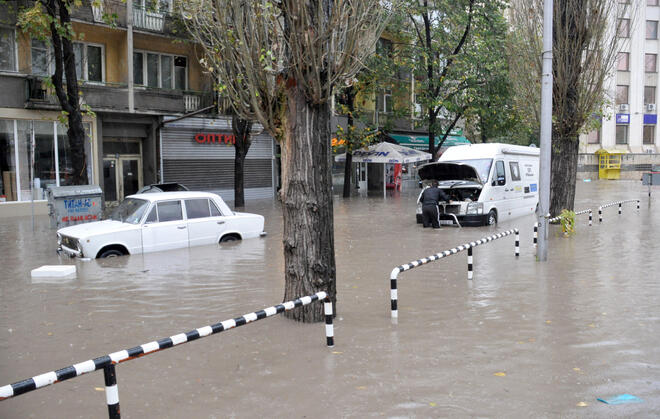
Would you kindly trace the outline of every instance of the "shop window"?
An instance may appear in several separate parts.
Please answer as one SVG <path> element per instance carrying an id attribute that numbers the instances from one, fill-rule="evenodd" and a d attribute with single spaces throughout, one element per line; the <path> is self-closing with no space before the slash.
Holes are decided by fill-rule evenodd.
<path id="1" fill-rule="evenodd" d="M 616 144 L 627 144 L 628 142 L 628 125 L 616 125 Z"/>
<path id="2" fill-rule="evenodd" d="M 649 73 L 653 73 L 657 72 L 657 54 L 645 54 L 645 72 Z"/>
<path id="3" fill-rule="evenodd" d="M 0 202 L 9 201 L 14 201 L 18 200 L 18 194 L 16 186 L 16 154 L 14 134 L 14 121 L 0 119 Z"/>
<path id="4" fill-rule="evenodd" d="M 646 23 L 646 39 L 654 40 L 658 38 L 658 21 L 647 20 Z"/>
<path id="5" fill-rule="evenodd" d="M 643 130 L 643 144 L 646 144 L 651 145 L 655 143 L 655 125 L 644 125 Z"/>
<path id="6" fill-rule="evenodd" d="M 16 56 L 17 52 L 14 28 L 0 27 L 0 71 L 17 71 L 17 63 Z"/>
<path id="7" fill-rule="evenodd" d="M 157 88 L 176 89 L 187 90 L 187 57 L 145 52 L 135 52 L 133 61 L 134 75 L 134 84 Z"/>
<path id="8" fill-rule="evenodd" d="M 617 56 L 617 70 L 620 71 L 629 71 L 629 53 L 625 52 L 619 52 Z"/>

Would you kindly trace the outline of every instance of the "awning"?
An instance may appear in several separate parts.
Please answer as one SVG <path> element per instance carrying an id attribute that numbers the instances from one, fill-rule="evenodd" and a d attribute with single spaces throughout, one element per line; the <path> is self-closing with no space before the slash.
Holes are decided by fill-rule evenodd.
<path id="1" fill-rule="evenodd" d="M 398 145 L 409 147 L 414 149 L 428 151 L 428 136 L 414 136 L 391 134 L 387 134 L 393 139 L 397 141 Z M 453 146 L 470 144 L 469 140 L 463 136 L 455 136 L 449 135 L 442 145 L 442 149 Z M 435 144 L 436 148 L 440 141 L 441 137 L 435 136 Z"/>

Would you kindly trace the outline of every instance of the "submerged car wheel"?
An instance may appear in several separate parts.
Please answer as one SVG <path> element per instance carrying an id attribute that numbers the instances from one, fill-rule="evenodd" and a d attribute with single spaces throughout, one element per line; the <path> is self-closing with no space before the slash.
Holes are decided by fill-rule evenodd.
<path id="1" fill-rule="evenodd" d="M 99 256 L 99 258 L 112 258 L 120 256 L 122 256 L 125 254 L 121 251 L 116 249 L 110 249 L 103 251 Z"/>
<path id="2" fill-rule="evenodd" d="M 497 224 L 497 214 L 495 210 L 491 210 L 488 214 L 487 221 L 487 225 L 493 225 Z"/>
<path id="3" fill-rule="evenodd" d="M 231 242 L 236 241 L 240 240 L 238 239 L 240 238 L 233 235 L 225 235 L 227 236 L 223 236 L 220 240 L 220 243 Z"/>

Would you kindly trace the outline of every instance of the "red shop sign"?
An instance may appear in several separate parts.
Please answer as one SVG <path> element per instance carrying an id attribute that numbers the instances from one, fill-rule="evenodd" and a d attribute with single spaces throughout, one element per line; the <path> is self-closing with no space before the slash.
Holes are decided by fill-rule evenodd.
<path id="1" fill-rule="evenodd" d="M 199 133 L 194 136 L 195 141 L 200 144 L 222 144 L 220 143 L 229 144 L 235 144 L 235 136 L 230 134 L 225 134 L 203 133 Z"/>

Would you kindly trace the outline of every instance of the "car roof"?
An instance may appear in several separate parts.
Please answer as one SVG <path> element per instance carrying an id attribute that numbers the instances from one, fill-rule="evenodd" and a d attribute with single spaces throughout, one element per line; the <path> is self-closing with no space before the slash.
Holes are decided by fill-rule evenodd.
<path id="1" fill-rule="evenodd" d="M 194 191 L 178 191 L 174 192 L 154 192 L 130 195 L 125 198 L 133 198 L 146 200 L 151 202 L 155 201 L 171 199 L 184 199 L 201 198 L 222 199 L 219 195 L 212 193 L 208 192 Z"/>

